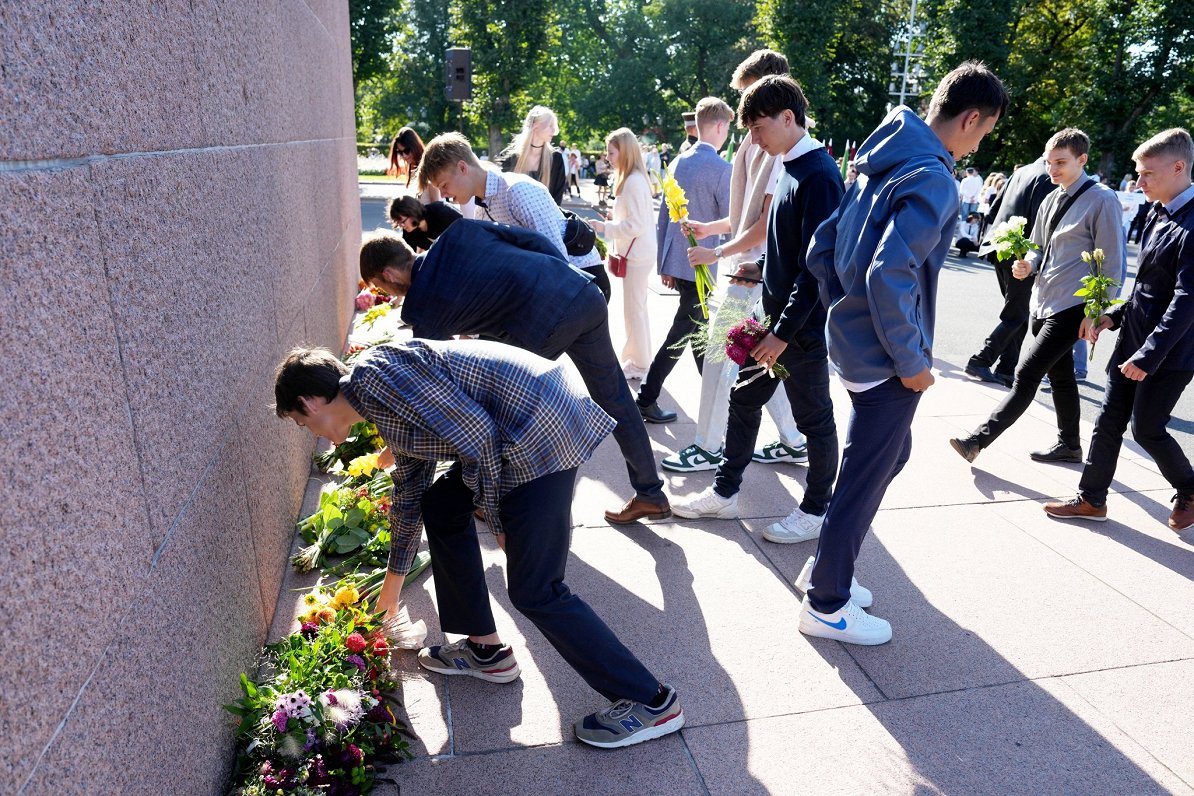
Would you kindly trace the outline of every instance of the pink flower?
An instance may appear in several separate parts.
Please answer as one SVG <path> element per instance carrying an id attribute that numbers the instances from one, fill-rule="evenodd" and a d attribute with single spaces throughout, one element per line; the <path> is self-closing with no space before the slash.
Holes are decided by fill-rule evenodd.
<path id="1" fill-rule="evenodd" d="M 367 645 L 363 636 L 359 633 L 353 632 L 345 640 L 345 645 L 352 653 L 360 653 L 364 651 Z"/>
<path id="2" fill-rule="evenodd" d="M 749 355 L 749 349 L 736 343 L 732 343 L 726 346 L 725 352 L 728 358 L 739 365 L 743 365 L 746 361 Z"/>
<path id="3" fill-rule="evenodd" d="M 374 305 L 374 295 L 368 288 L 360 292 L 356 297 L 355 302 L 355 306 L 358 311 L 362 311 L 367 310 Z"/>
<path id="4" fill-rule="evenodd" d="M 300 634 L 304 637 L 309 639 L 315 636 L 318 632 L 318 625 L 311 622 L 302 622 L 300 629 Z"/>
<path id="5" fill-rule="evenodd" d="M 278 732 L 282 733 L 286 732 L 288 720 L 288 714 L 285 708 L 278 708 L 272 716 L 271 720 L 275 726 Z"/>

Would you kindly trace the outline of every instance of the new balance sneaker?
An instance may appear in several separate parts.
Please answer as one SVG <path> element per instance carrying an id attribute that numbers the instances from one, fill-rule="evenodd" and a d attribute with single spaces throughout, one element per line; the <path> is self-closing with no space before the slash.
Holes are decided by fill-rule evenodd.
<path id="1" fill-rule="evenodd" d="M 891 625 L 885 620 L 869 615 L 852 601 L 848 601 L 842 608 L 830 614 L 821 613 L 812 608 L 807 594 L 802 603 L 799 618 L 799 629 L 803 634 L 859 645 L 878 645 L 890 641 L 892 634 Z"/>
<path id="2" fill-rule="evenodd" d="M 873 602 L 873 595 L 871 591 L 860 585 L 856 579 L 852 577 L 850 593 L 852 602 L 861 608 L 869 608 Z M 811 588 L 811 576 L 814 564 L 815 558 L 810 556 L 805 563 L 794 584 L 802 593 L 807 593 Z"/>
<path id="3" fill-rule="evenodd" d="M 579 741 L 601 748 L 617 748 L 631 745 L 661 737 L 679 730 L 684 726 L 685 718 L 675 690 L 665 684 L 666 697 L 661 707 L 653 708 L 646 704 L 625 700 L 619 700 L 603 710 L 589 715 L 574 724 L 574 732 Z"/>
<path id="4" fill-rule="evenodd" d="M 752 455 L 752 461 L 768 464 L 783 463 L 808 464 L 807 445 L 795 447 L 789 446 L 781 441 L 776 441 L 755 450 Z"/>
<path id="5" fill-rule="evenodd" d="M 503 645 L 491 659 L 483 660 L 478 658 L 467 643 L 467 639 L 462 639 L 454 643 L 420 649 L 417 655 L 418 662 L 423 668 L 445 675 L 465 675 L 496 683 L 508 683 L 520 677 L 520 669 L 509 645 Z"/>
<path id="6" fill-rule="evenodd" d="M 662 467 L 667 470 L 679 472 L 690 472 L 716 470 L 724 460 L 721 451 L 710 452 L 695 444 L 692 444 L 674 455 L 666 457 L 662 460 Z"/>
<path id="7" fill-rule="evenodd" d="M 787 544 L 802 542 L 819 538 L 824 517 L 805 513 L 797 506 L 787 517 L 773 524 L 762 533 L 763 538 L 774 543 Z"/>
<path id="8" fill-rule="evenodd" d="M 1107 506 L 1095 506 L 1080 495 L 1066 501 L 1052 501 L 1044 504 L 1043 509 L 1049 516 L 1059 519 L 1079 519 L 1103 522 L 1107 520 Z"/>
<path id="9" fill-rule="evenodd" d="M 732 519 L 738 517 L 738 503 L 737 494 L 729 498 L 725 498 L 717 494 L 712 486 L 694 496 L 672 502 L 671 508 L 673 515 L 683 518 L 695 519 L 700 518 L 715 518 Z"/>

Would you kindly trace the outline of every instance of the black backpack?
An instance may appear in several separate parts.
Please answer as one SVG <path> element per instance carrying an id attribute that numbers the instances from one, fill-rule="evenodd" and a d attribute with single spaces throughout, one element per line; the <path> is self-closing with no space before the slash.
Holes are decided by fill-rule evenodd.
<path id="1" fill-rule="evenodd" d="M 582 218 L 570 210 L 561 209 L 566 221 L 563 232 L 563 240 L 567 253 L 572 256 L 580 256 L 585 255 L 593 251 L 596 239 L 596 234 L 593 228 Z"/>

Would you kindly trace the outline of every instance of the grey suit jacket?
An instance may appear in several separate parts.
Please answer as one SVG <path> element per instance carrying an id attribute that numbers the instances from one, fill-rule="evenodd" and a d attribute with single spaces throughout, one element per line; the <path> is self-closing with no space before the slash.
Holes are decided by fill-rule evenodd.
<path id="1" fill-rule="evenodd" d="M 688 215 L 693 221 L 708 222 L 728 217 L 732 166 L 709 145 L 699 144 L 690 148 L 676 159 L 673 174 L 677 182 L 685 192 L 688 203 Z M 688 242 L 680 225 L 671 223 L 666 203 L 661 202 L 657 233 L 657 270 L 659 274 L 694 281 L 693 269 L 687 261 Z M 697 240 L 699 245 L 712 248 L 718 244 L 719 235 Z M 716 276 L 716 265 L 710 266 Z"/>

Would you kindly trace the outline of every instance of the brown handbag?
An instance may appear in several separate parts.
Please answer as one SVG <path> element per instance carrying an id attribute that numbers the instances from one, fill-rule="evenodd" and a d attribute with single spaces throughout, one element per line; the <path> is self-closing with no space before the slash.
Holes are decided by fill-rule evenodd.
<path id="1" fill-rule="evenodd" d="M 609 254 L 607 258 L 609 272 L 615 277 L 624 278 L 627 271 L 628 262 L 627 257 L 632 249 L 634 244 L 638 240 L 635 237 L 626 251 L 626 255 Z"/>

